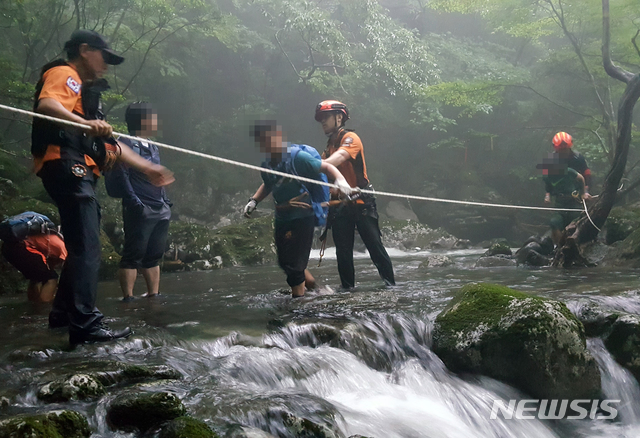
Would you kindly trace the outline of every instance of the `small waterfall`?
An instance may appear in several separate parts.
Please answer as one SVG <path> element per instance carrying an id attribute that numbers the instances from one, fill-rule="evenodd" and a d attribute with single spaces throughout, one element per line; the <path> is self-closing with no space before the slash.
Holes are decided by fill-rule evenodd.
<path id="1" fill-rule="evenodd" d="M 607 399 L 621 400 L 621 404 L 615 405 L 618 409 L 618 417 L 624 424 L 631 425 L 640 425 L 640 386 L 634 376 L 626 369 L 619 365 L 606 349 L 603 342 L 600 338 L 588 339 L 587 345 L 590 351 L 596 360 L 601 371 L 603 397 Z"/>

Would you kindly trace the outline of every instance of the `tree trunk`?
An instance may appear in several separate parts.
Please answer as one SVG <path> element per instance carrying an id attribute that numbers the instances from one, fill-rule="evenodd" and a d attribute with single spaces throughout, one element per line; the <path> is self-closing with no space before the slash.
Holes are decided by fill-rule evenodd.
<path id="1" fill-rule="evenodd" d="M 604 183 L 602 192 L 597 201 L 589 210 L 589 214 L 595 225 L 584 215 L 566 227 L 552 266 L 569 267 L 575 265 L 588 265 L 587 260 L 581 255 L 580 245 L 593 241 L 598 237 L 598 228 L 602 228 L 616 199 L 617 190 L 625 170 L 631 138 L 632 120 L 634 107 L 640 96 L 640 74 L 631 74 L 614 65 L 611 61 L 609 47 L 609 0 L 602 0 L 603 10 L 603 43 L 602 50 L 604 67 L 610 77 L 626 82 L 627 86 L 619 104 L 618 113 L 618 122 L 613 163 Z"/>

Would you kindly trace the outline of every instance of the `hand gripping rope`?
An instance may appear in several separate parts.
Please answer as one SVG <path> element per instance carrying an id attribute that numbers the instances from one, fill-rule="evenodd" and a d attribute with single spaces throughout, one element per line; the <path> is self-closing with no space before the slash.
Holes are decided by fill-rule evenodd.
<path id="1" fill-rule="evenodd" d="M 137 137 L 117 132 L 113 132 L 114 136 L 125 138 L 136 141 L 143 141 L 153 143 L 160 147 L 171 150 L 216 161 L 240 167 L 281 176 L 302 181 L 308 183 L 322 185 L 338 189 L 337 185 L 273 170 L 232 160 L 178 147 L 152 140 Z M 583 202 L 584 210 L 580 209 L 525 206 L 464 201 L 430 197 L 361 189 L 358 192 L 376 195 L 411 200 L 428 201 L 454 204 L 501 208 L 532 210 L 557 211 L 572 211 L 585 212 L 591 223 L 595 226 L 589 215 L 586 207 L 586 203 Z M 86 130 L 92 129 L 90 126 L 45 115 L 0 104 L 0 108 L 12 112 L 34 117 L 40 118 L 61 124 L 75 127 Z"/>

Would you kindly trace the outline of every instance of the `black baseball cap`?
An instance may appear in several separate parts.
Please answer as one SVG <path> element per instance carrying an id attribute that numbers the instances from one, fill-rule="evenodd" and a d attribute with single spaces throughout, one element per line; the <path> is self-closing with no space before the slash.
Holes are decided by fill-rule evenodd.
<path id="1" fill-rule="evenodd" d="M 124 57 L 117 54 L 110 48 L 105 38 L 97 32 L 90 30 L 85 30 L 81 29 L 73 32 L 69 40 L 65 44 L 64 48 L 66 49 L 83 44 L 86 44 L 93 48 L 101 50 L 106 63 L 112 65 L 119 65 L 124 61 Z"/>

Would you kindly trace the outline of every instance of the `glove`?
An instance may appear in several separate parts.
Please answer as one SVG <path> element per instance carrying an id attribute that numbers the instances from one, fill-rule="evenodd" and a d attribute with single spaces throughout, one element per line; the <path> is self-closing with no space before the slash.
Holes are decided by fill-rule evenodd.
<path id="1" fill-rule="evenodd" d="M 249 218 L 252 213 L 256 210 L 258 202 L 253 198 L 250 198 L 249 202 L 248 202 L 244 208 L 244 216 L 248 218 Z"/>
<path id="2" fill-rule="evenodd" d="M 347 196 L 351 195 L 354 191 L 354 189 L 350 186 L 346 180 L 342 178 L 343 179 L 336 179 L 335 183 L 338 187 L 338 189 L 340 193 L 346 196 Z"/>

